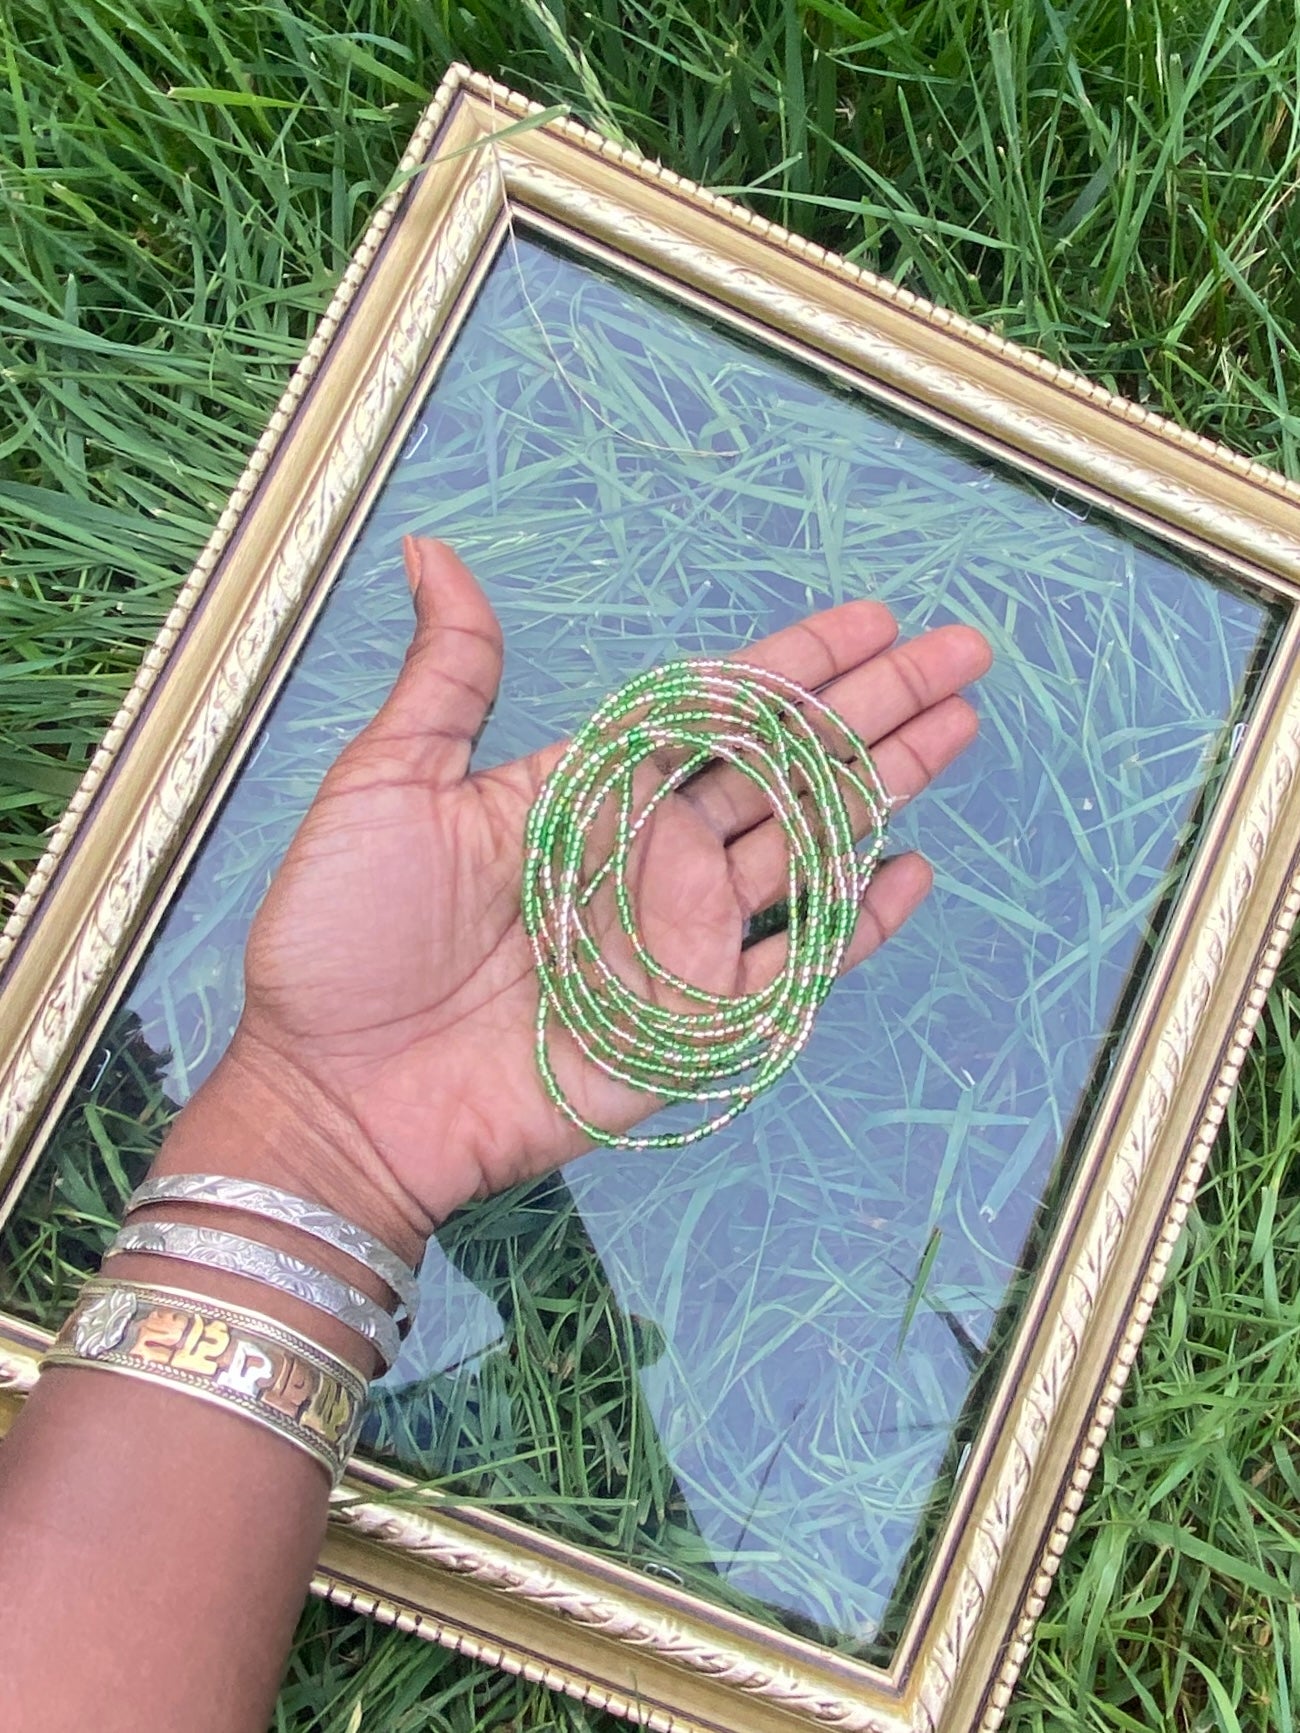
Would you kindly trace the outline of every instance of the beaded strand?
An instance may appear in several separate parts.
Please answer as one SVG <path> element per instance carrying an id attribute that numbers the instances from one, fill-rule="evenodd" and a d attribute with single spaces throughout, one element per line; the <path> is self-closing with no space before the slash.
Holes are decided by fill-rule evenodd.
<path id="1" fill-rule="evenodd" d="M 533 949 L 540 990 L 536 1034 L 538 1072 L 553 1104 L 597 1144 L 623 1148 L 674 1148 L 691 1144 L 730 1122 L 788 1069 L 810 1037 L 814 1018 L 838 974 L 868 884 L 883 854 L 891 802 L 865 744 L 825 704 L 782 676 L 742 662 L 700 659 L 672 663 L 638 676 L 606 700 L 573 739 L 530 809 L 526 830 L 521 912 Z M 665 969 L 650 953 L 639 931 L 628 879 L 634 842 L 663 800 L 707 766 L 723 760 L 764 793 L 789 849 L 787 952 L 780 974 L 762 989 L 732 997 L 711 994 Z M 566 1096 L 555 1073 L 549 1045 L 556 1024 L 569 1033 L 582 1056 L 612 1078 L 667 1103 L 723 1104 L 688 1132 L 625 1135 L 588 1123 Z M 686 1004 L 662 1006 L 634 990 L 605 960 L 590 927 L 591 899 L 609 882 L 619 923 L 644 974 Z M 612 804 L 615 841 L 606 859 L 590 866 L 593 831 Z M 652 760 L 663 778 L 638 810 L 632 786 L 638 769 Z M 846 793 L 855 795 L 867 813 L 864 848 L 857 849 Z M 833 753 L 814 721 L 846 754 Z"/>

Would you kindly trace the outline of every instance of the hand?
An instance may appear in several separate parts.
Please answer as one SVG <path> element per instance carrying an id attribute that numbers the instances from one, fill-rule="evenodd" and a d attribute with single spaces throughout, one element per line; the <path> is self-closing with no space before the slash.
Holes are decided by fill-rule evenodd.
<path id="1" fill-rule="evenodd" d="M 500 768 L 470 773 L 471 748 L 499 684 L 501 633 L 488 602 L 463 564 L 440 543 L 406 543 L 418 625 L 403 668 L 384 707 L 332 767 L 287 854 L 251 932 L 246 959 L 246 1008 L 231 1050 L 203 1096 L 249 1109 L 250 1089 L 276 1116 L 283 1159 L 308 1164 L 301 1186 L 399 1240 L 423 1236 L 457 1204 L 545 1171 L 584 1148 L 582 1136 L 550 1103 L 539 1081 L 534 1053 L 537 982 L 519 908 L 523 830 L 529 807 L 561 752 L 560 744 Z M 667 967 L 713 992 L 734 994 L 764 983 L 779 966 L 783 935 L 742 950 L 746 920 L 785 896 L 786 852 L 781 832 L 746 779 L 720 766 L 702 774 L 659 807 L 641 843 L 638 914 L 649 950 Z M 974 738 L 976 715 L 956 690 L 986 670 L 991 652 L 975 629 L 951 625 L 899 646 L 889 610 L 868 600 L 845 603 L 744 649 L 744 659 L 776 670 L 818 693 L 870 746 L 885 785 L 896 798 L 913 797 Z M 844 967 L 853 967 L 900 927 L 929 891 L 931 871 L 917 853 L 889 860 L 872 879 Z M 610 1129 L 628 1129 L 653 1104 L 584 1063 L 563 1072 L 580 1112 Z"/>

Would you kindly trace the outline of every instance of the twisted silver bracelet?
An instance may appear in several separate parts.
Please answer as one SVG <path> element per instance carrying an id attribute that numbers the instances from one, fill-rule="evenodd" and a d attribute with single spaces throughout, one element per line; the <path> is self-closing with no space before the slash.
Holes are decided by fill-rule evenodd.
<path id="1" fill-rule="evenodd" d="M 415 1318 L 419 1296 L 418 1282 L 402 1259 L 373 1235 L 324 1206 L 264 1183 L 218 1175 L 169 1175 L 147 1180 L 128 1199 L 126 1214 L 153 1204 L 191 1203 L 239 1211 L 287 1226 L 331 1246 L 371 1271 L 388 1286 L 404 1309 L 408 1325 Z"/>
<path id="2" fill-rule="evenodd" d="M 166 1221 L 124 1225 L 108 1248 L 106 1259 L 122 1253 L 148 1253 L 244 1277 L 262 1283 L 331 1316 L 371 1343 L 388 1369 L 400 1350 L 400 1334 L 391 1316 L 364 1292 L 301 1260 L 258 1242 L 219 1230 Z"/>

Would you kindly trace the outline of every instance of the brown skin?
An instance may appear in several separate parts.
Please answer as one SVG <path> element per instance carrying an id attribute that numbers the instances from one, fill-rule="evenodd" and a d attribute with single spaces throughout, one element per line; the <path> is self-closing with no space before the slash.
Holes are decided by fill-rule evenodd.
<path id="1" fill-rule="evenodd" d="M 528 809 L 560 746 L 495 770 L 469 774 L 470 751 L 500 677 L 500 628 L 476 583 L 449 549 L 427 541 L 406 545 L 418 630 L 386 705 L 330 770 L 279 871 L 249 939 L 244 1017 L 225 1059 L 174 1124 L 155 1171 L 212 1171 L 257 1177 L 320 1199 L 379 1233 L 414 1263 L 430 1230 L 460 1203 L 553 1168 L 586 1146 L 539 1086 L 533 1052 L 536 987 L 519 911 L 522 833 Z M 45 1375 L 0 1453 L 0 1726 L 33 1733 L 93 1726 L 106 1733 L 254 1733 L 265 1726 L 325 1521 L 326 1479 L 312 1460 L 239 1417 L 112 1375 L 63 1370 Z M 785 895 L 785 845 L 742 777 L 716 768 L 663 803 L 638 850 L 637 906 L 648 946 L 664 965 L 714 992 L 738 992 L 769 979 L 782 956 L 782 937 L 741 951 L 745 920 Z M 977 631 L 949 626 L 896 646 L 894 621 L 880 604 L 853 601 L 748 647 L 742 655 L 815 689 L 868 742 L 890 792 L 912 798 L 974 738 L 975 714 L 957 690 L 987 670 L 990 651 Z M 853 967 L 902 924 L 930 889 L 930 868 L 912 853 L 887 863 L 872 880 L 845 967 Z M 256 1306 L 355 1356 L 357 1341 L 240 1279 L 169 1270 L 144 1257 L 116 1267 Z M 644 1099 L 570 1059 L 563 1074 L 582 1113 L 609 1128 L 629 1128 L 647 1110 Z"/>

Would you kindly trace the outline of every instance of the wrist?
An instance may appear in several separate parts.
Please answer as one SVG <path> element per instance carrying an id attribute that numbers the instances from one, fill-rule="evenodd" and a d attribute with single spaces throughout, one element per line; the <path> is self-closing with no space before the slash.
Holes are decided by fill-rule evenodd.
<path id="1" fill-rule="evenodd" d="M 418 1265 L 434 1223 L 396 1180 L 354 1119 L 298 1067 L 239 1030 L 215 1070 L 174 1121 L 153 1168 L 154 1174 L 213 1173 L 265 1182 L 320 1203 L 375 1235 L 411 1267 Z"/>

